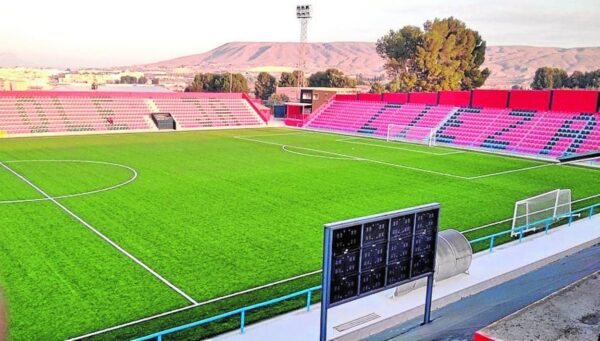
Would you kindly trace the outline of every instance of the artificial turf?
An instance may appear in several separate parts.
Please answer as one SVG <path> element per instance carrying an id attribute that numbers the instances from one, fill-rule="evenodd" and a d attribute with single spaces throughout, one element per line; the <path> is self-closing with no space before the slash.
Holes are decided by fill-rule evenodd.
<path id="1" fill-rule="evenodd" d="M 139 173 L 136 180 L 121 188 L 89 195 L 58 199 L 61 203 L 195 299 L 203 301 L 312 271 L 321 267 L 323 223 L 432 202 L 442 203 L 441 227 L 462 230 L 512 216 L 514 201 L 557 188 L 570 188 L 575 199 L 600 193 L 599 170 L 570 166 L 555 166 L 538 161 L 438 147 L 430 147 L 291 130 L 261 129 L 10 139 L 0 140 L 0 160 L 85 160 L 111 162 L 131 167 Z M 42 339 L 49 340 L 71 337 L 186 305 L 186 300 L 131 261 L 49 201 L 29 203 L 0 204 L 0 280 L 8 296 L 12 340 Z M 129 170 L 104 164 L 69 162 L 10 162 L 6 164 L 54 197 L 97 190 L 125 182 L 133 176 Z M 40 198 L 40 194 L 0 167 L 0 200 Z M 203 314 L 222 312 L 226 305 L 204 309 Z M 286 290 L 304 290 L 306 283 L 285 286 Z M 241 297 L 231 309 L 246 302 Z M 248 295 L 248 303 L 261 295 Z M 137 330 L 140 334 L 156 330 Z M 181 322 L 171 319 L 170 326 Z"/>

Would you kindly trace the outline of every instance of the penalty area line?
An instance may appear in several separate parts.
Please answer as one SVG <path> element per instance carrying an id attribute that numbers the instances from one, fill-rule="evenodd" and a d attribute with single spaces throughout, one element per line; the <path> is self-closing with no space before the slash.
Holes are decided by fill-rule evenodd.
<path id="1" fill-rule="evenodd" d="M 407 166 L 399 164 L 376 160 L 333 152 L 310 148 L 301 147 L 272 142 L 265 141 L 237 136 L 233 138 L 249 141 L 252 142 L 265 144 L 289 148 L 293 148 L 301 150 L 333 155 L 344 158 L 350 160 L 363 161 L 378 164 L 421 172 L 449 177 L 464 180 L 469 180 L 469 178 L 457 175 L 429 170 L 415 167 Z"/>
<path id="2" fill-rule="evenodd" d="M 196 301 L 189 295 L 177 287 L 130 253 L 88 223 L 54 198 L 49 195 L 39 187 L 22 175 L 15 171 L 4 163 L 0 161 L 0 166 L 5 169 L 30 186 L 43 196 L 53 203 L 69 215 L 105 241 L 144 269 L 187 300 L 192 304 L 196 304 L 199 302 Z"/>

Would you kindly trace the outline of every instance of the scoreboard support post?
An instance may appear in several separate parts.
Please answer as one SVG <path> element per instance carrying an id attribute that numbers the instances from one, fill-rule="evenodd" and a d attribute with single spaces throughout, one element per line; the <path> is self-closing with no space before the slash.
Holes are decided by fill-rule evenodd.
<path id="1" fill-rule="evenodd" d="M 322 275 L 322 295 L 320 331 L 320 341 L 326 341 L 327 335 L 327 315 L 329 307 L 328 306 L 328 300 L 323 297 L 329 297 L 329 286 L 328 284 L 330 280 L 331 256 L 331 252 L 330 248 L 326 247 L 324 249 L 324 256 L 323 260 L 324 264 L 324 267 Z M 326 229 L 324 235 L 324 245 L 331 245 L 332 234 L 331 230 Z"/>
<path id="2" fill-rule="evenodd" d="M 426 277 L 427 281 L 423 325 L 431 322 L 431 312 L 437 238 L 439 224 L 440 204 L 434 203 L 325 225 L 324 241 L 322 289 L 320 320 L 320 341 L 327 341 L 328 309 L 343 304 Z"/>
<path id="3" fill-rule="evenodd" d="M 431 313 L 432 298 L 433 286 L 433 280 L 434 282 L 433 274 L 432 274 L 427 277 L 426 296 L 425 306 L 424 317 L 423 325 L 430 323 L 431 321 L 430 317 Z"/>

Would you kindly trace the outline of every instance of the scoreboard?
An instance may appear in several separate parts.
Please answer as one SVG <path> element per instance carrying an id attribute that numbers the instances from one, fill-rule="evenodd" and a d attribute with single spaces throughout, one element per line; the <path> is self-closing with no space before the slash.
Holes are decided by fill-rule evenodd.
<path id="1" fill-rule="evenodd" d="M 361 218 L 326 224 L 324 234 L 324 256 L 322 308 L 322 334 L 323 325 L 326 321 L 327 309 L 342 304 L 425 277 L 430 277 L 432 284 L 435 265 L 436 245 L 440 211 L 440 205 L 435 203 Z M 428 290 L 428 301 L 432 298 Z"/>

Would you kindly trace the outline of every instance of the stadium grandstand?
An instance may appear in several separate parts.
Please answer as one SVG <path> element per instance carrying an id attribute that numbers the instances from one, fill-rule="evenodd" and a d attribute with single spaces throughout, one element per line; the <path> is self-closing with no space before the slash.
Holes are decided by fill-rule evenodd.
<path id="1" fill-rule="evenodd" d="M 392 139 L 400 137 L 415 141 L 428 138 L 430 129 L 437 143 L 502 152 L 556 158 L 600 150 L 600 117 L 598 106 L 598 91 L 574 90 L 534 91 L 520 90 L 476 90 L 472 91 L 449 91 L 422 93 L 401 93 L 338 95 L 305 122 L 305 128 Z M 405 127 L 394 133 L 399 136 L 390 136 L 389 126 Z"/>
<path id="2" fill-rule="evenodd" d="M 183 93 L 161 92 L 89 92 L 45 91 L 0 92 L 0 131 L 4 131 L 7 136 L 62 134 L 150 131 L 159 130 L 152 118 L 152 114 L 167 113 L 175 120 L 177 130 L 264 126 L 265 122 L 262 114 L 248 97 L 239 93 Z"/>

